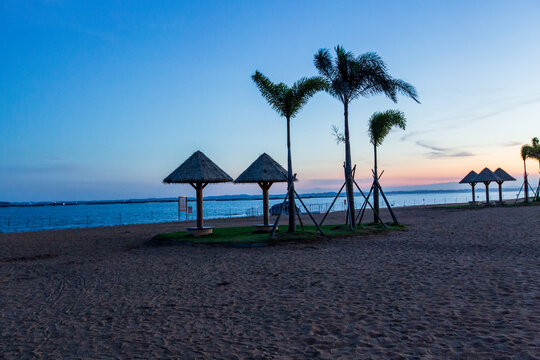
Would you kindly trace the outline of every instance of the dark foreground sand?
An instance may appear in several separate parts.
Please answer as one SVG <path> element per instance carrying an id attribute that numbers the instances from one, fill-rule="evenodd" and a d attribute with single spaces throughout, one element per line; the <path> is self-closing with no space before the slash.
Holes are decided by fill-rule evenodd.
<path id="1" fill-rule="evenodd" d="M 149 246 L 144 244 L 155 233 L 180 229 L 179 225 L 167 224 L 0 235 L 0 358 L 234 358 L 453 358 L 497 358 L 540 359 L 540 206 L 470 210 L 415 208 L 397 210 L 400 220 L 409 225 L 408 230 L 367 237 L 248 249 L 201 246 Z M 333 216 L 333 221 L 342 220 L 343 214 Z M 219 226 L 232 221 L 213 221 Z"/>

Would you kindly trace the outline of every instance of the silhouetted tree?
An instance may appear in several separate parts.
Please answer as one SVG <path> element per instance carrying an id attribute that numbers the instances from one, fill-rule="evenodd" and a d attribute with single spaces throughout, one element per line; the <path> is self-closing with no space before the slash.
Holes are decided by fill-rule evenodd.
<path id="1" fill-rule="evenodd" d="M 540 142 L 537 136 L 532 139 L 532 148 L 530 152 L 529 157 L 532 158 L 537 159 L 539 163 L 539 174 L 540 176 Z M 539 177 L 536 192 L 536 201 L 540 201 L 540 177 Z"/>
<path id="2" fill-rule="evenodd" d="M 321 77 L 302 78 L 296 82 L 290 87 L 283 83 L 275 84 L 257 70 L 252 78 L 262 95 L 274 110 L 281 116 L 286 118 L 287 126 L 288 176 L 289 216 L 289 232 L 293 232 L 296 230 L 295 211 L 296 211 L 295 204 L 294 187 L 290 138 L 290 120 L 296 116 L 300 110 L 314 94 L 322 90 L 326 90 L 328 86 L 327 82 Z"/>
<path id="3" fill-rule="evenodd" d="M 378 184 L 377 150 L 377 147 L 381 145 L 385 138 L 393 127 L 398 127 L 405 130 L 406 124 L 406 119 L 404 113 L 397 110 L 388 110 L 384 112 L 376 112 L 369 118 L 369 128 L 368 132 L 372 146 L 373 144 L 374 152 L 374 177 Z M 379 213 L 379 187 L 375 185 L 373 195 L 373 206 L 376 212 Z M 374 211 L 374 222 L 378 222 L 379 218 Z"/>
<path id="4" fill-rule="evenodd" d="M 329 83 L 328 92 L 343 103 L 344 111 L 345 170 L 346 184 L 348 201 L 352 219 L 354 219 L 354 198 L 348 116 L 348 109 L 350 102 L 360 97 L 367 97 L 379 94 L 384 94 L 393 101 L 397 103 L 397 95 L 402 94 L 410 97 L 418 103 L 416 88 L 402 80 L 393 78 L 388 74 L 386 64 L 376 53 L 368 52 L 356 57 L 350 52 L 345 51 L 342 46 L 335 47 L 336 56 L 334 60 L 327 49 L 321 49 L 314 55 L 314 63 L 319 72 Z M 355 226 L 354 221 L 350 221 L 351 228 Z"/>
<path id="5" fill-rule="evenodd" d="M 526 144 L 521 147 L 521 156 L 523 161 L 524 169 L 524 184 L 525 198 L 525 202 L 528 202 L 529 197 L 528 196 L 528 189 L 529 187 L 528 182 L 528 178 L 526 165 L 526 161 L 533 149 L 533 147 L 527 144 Z"/>

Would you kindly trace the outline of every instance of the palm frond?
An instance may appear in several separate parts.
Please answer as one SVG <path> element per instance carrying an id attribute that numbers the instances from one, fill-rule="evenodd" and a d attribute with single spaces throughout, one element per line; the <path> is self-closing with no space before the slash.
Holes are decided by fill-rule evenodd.
<path id="1" fill-rule="evenodd" d="M 264 75 L 257 70 L 253 76 L 252 74 L 252 79 L 257 86 L 261 94 L 275 111 L 276 111 L 282 116 L 286 116 L 287 109 L 284 105 L 285 101 L 284 102 L 287 91 L 287 87 L 284 83 L 275 84 L 271 81 Z"/>
<path id="2" fill-rule="evenodd" d="M 524 162 L 527 158 L 531 157 L 530 155 L 534 153 L 534 147 L 530 145 L 526 144 L 521 147 L 520 155 L 521 153 L 522 160 L 524 160 Z"/>
<path id="3" fill-rule="evenodd" d="M 323 77 L 302 78 L 296 82 L 290 87 L 283 83 L 275 84 L 257 70 L 252 78 L 263 96 L 271 106 L 275 110 L 282 116 L 288 118 L 293 118 L 312 96 L 319 91 L 326 90 L 330 87 L 328 83 Z"/>
<path id="4" fill-rule="evenodd" d="M 416 88 L 410 84 L 400 79 L 392 79 L 393 85 L 395 88 L 397 93 L 407 96 L 411 98 L 416 102 L 420 104 L 420 101 L 418 100 L 418 96 Z"/>
<path id="5" fill-rule="evenodd" d="M 361 96 L 367 97 L 379 94 L 384 94 L 393 101 L 397 103 L 397 94 L 408 96 L 418 103 L 418 95 L 415 88 L 410 84 L 402 80 L 392 78 L 388 73 L 387 65 L 378 54 L 371 52 L 367 52 L 355 58 L 351 52 L 347 52 L 341 45 L 335 48 L 336 56 L 333 60 L 327 49 L 321 49 L 315 56 L 314 63 L 320 74 L 329 81 L 330 86 L 327 92 L 344 103 L 348 103 L 353 100 Z"/>
<path id="6" fill-rule="evenodd" d="M 345 51 L 343 47 L 338 45 L 335 49 L 336 55 L 334 63 L 334 67 L 336 70 L 336 74 L 341 80 L 342 84 L 349 84 L 351 80 L 351 76 L 353 76 L 351 66 L 355 61 L 354 56 L 351 52 Z"/>
<path id="7" fill-rule="evenodd" d="M 404 130 L 405 130 L 406 126 L 406 119 L 404 113 L 398 110 L 388 110 L 384 112 L 376 112 L 370 117 L 369 122 L 369 126 L 368 133 L 370 138 L 370 142 L 374 145 L 377 146 L 381 145 L 384 139 L 388 134 L 392 128 L 397 126 Z"/>
<path id="8" fill-rule="evenodd" d="M 314 59 L 314 64 L 317 69 L 321 75 L 330 80 L 334 77 L 333 72 L 334 72 L 331 55 L 327 49 L 319 49 L 319 51 L 315 54 Z"/>
<path id="9" fill-rule="evenodd" d="M 324 91 L 329 89 L 329 84 L 324 78 L 320 77 L 313 77 L 309 78 L 303 78 L 294 83 L 292 87 L 291 111 L 290 116 L 294 117 L 298 112 L 307 102 L 313 95 L 320 91 Z"/>
<path id="10" fill-rule="evenodd" d="M 538 138 L 539 137 L 534 137 L 531 142 L 532 144 L 531 148 L 530 146 L 528 157 L 536 159 L 540 161 L 540 142 Z"/>

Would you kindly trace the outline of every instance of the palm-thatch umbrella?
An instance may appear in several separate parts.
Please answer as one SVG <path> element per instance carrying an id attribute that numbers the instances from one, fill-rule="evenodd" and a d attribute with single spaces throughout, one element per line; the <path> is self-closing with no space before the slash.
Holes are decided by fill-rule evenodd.
<path id="1" fill-rule="evenodd" d="M 204 154 L 200 151 L 195 151 L 190 157 L 168 176 L 162 181 L 165 183 L 188 183 L 196 190 L 197 212 L 197 228 L 187 228 L 195 236 L 203 235 L 212 233 L 212 229 L 208 227 L 203 227 L 203 189 L 209 183 L 214 183 L 231 182 L 233 179 L 220 168 Z"/>
<path id="2" fill-rule="evenodd" d="M 287 182 L 287 172 L 283 167 L 267 154 L 263 153 L 233 182 L 238 183 L 257 183 L 263 191 L 263 215 L 264 225 L 256 225 L 258 230 L 269 231 L 273 228 L 269 223 L 269 198 L 268 193 L 269 189 L 274 182 Z"/>
<path id="3" fill-rule="evenodd" d="M 516 179 L 514 178 L 501 168 L 498 168 L 494 173 L 500 180 L 496 181 L 498 185 L 499 189 L 499 202 L 503 203 L 502 194 L 502 183 L 505 181 L 516 181 Z"/>
<path id="4" fill-rule="evenodd" d="M 459 182 L 461 184 L 466 183 L 470 184 L 472 188 L 472 201 L 473 203 L 476 201 L 475 198 L 475 187 L 477 183 L 477 181 L 475 180 L 478 174 L 474 171 L 472 170 Z"/>
<path id="5" fill-rule="evenodd" d="M 485 184 L 486 190 L 486 204 L 489 204 L 489 186 L 490 182 L 495 181 L 500 181 L 500 178 L 495 175 L 490 169 L 486 167 L 479 173 L 475 179 L 475 181 L 479 183 L 481 182 Z"/>

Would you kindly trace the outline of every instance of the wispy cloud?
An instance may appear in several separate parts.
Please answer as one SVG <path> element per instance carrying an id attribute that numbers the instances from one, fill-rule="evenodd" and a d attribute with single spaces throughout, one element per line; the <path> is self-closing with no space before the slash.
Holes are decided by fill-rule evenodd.
<path id="1" fill-rule="evenodd" d="M 500 146 L 508 147 L 512 147 L 520 145 L 522 145 L 522 143 L 517 141 L 510 141 L 500 144 Z"/>
<path id="2" fill-rule="evenodd" d="M 416 141 L 416 145 L 432 150 L 425 155 L 429 158 L 435 158 L 458 157 L 468 157 L 476 155 L 467 151 L 457 151 L 456 149 L 448 148 L 441 147 L 428 144 L 421 141 Z"/>
<path id="3" fill-rule="evenodd" d="M 510 98 L 513 100 L 508 104 L 499 106 L 495 109 L 480 113 L 470 114 L 465 114 L 452 116 L 438 119 L 434 119 L 431 123 L 435 124 L 448 123 L 444 126 L 440 126 L 436 128 L 429 129 L 407 133 L 401 137 L 401 141 L 416 137 L 419 135 L 448 130 L 453 130 L 470 124 L 479 121 L 491 118 L 504 113 L 510 112 L 522 107 L 528 106 L 533 104 L 540 103 L 540 96 L 536 96 L 525 100 L 524 101 L 521 97 L 517 102 L 515 98 Z M 498 102 L 503 102 L 509 99 L 502 99 Z M 507 145 L 511 147 L 515 145 Z"/>
<path id="4" fill-rule="evenodd" d="M 81 166 L 77 164 L 67 163 L 51 163 L 47 164 L 27 165 L 5 165 L 0 167 L 0 171 L 5 174 L 11 175 L 15 175 L 46 174 L 63 174 L 74 173 L 78 172 L 82 170 Z"/>

